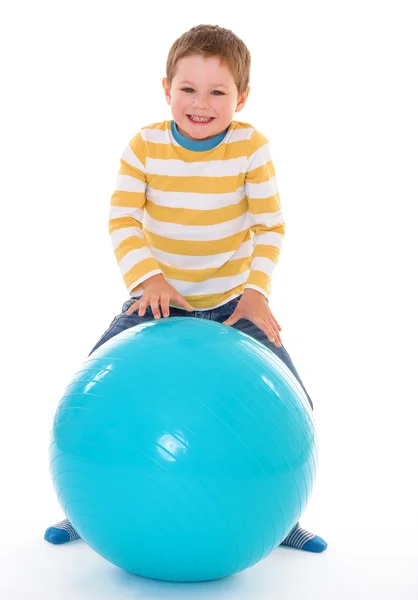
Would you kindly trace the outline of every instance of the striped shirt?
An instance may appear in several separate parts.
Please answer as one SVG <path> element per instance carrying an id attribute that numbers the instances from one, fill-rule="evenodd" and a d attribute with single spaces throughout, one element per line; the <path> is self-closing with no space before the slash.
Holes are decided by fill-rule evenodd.
<path id="1" fill-rule="evenodd" d="M 267 138 L 250 124 L 233 120 L 226 130 L 214 138 L 202 141 L 189 140 L 181 135 L 174 121 L 166 120 L 142 128 L 131 140 L 121 156 L 116 188 L 112 196 L 109 220 L 109 231 L 116 259 L 129 293 L 132 297 L 140 297 L 143 293 L 141 282 L 159 273 L 198 311 L 216 308 L 239 296 L 247 288 L 255 289 L 269 299 L 273 269 L 278 261 L 285 228 L 271 155 Z"/>

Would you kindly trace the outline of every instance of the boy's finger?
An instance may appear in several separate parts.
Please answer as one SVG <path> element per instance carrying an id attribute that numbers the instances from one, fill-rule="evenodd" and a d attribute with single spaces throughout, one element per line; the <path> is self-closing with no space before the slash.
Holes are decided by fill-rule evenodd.
<path id="1" fill-rule="evenodd" d="M 272 328 L 268 322 L 264 321 L 261 321 L 255 324 L 263 331 L 268 338 L 270 342 L 274 343 L 275 337 L 275 335 Z"/>
<path id="2" fill-rule="evenodd" d="M 265 330 L 265 332 L 271 343 L 274 343 L 275 339 L 275 336 L 271 328 L 272 327 L 266 327 Z"/>
<path id="3" fill-rule="evenodd" d="M 130 315 L 138 308 L 139 302 L 136 302 L 132 304 L 126 312 L 127 315 Z"/>
<path id="4" fill-rule="evenodd" d="M 280 332 L 280 327 L 276 320 L 274 319 L 273 319 L 270 321 L 270 325 L 275 335 L 276 341 L 280 341 L 280 335 L 279 330 Z"/>
<path id="5" fill-rule="evenodd" d="M 240 313 L 236 310 L 235 310 L 226 321 L 225 321 L 221 323 L 227 326 L 231 326 L 233 325 L 241 319 Z"/>
<path id="6" fill-rule="evenodd" d="M 280 334 L 277 332 L 276 331 L 274 342 L 275 346 L 280 347 L 282 344 Z"/>
<path id="7" fill-rule="evenodd" d="M 282 328 L 275 317 L 273 316 L 274 321 L 276 324 L 280 332 L 282 329 Z"/>
<path id="8" fill-rule="evenodd" d="M 189 311 L 193 311 L 195 310 L 184 298 L 180 296 L 177 300 L 179 304 L 185 308 Z"/>
<path id="9" fill-rule="evenodd" d="M 139 303 L 138 315 L 140 316 L 144 316 L 146 310 L 149 304 L 149 298 L 147 297 L 143 297 Z"/>
<path id="10" fill-rule="evenodd" d="M 153 296 L 151 300 L 151 306 L 154 318 L 157 319 L 159 319 L 161 317 L 159 305 L 160 299 L 158 295 L 157 296 Z"/>
<path id="11" fill-rule="evenodd" d="M 161 308 L 163 315 L 165 318 L 169 316 L 170 312 L 169 306 L 169 302 L 170 298 L 168 297 L 164 297 L 161 301 Z"/>

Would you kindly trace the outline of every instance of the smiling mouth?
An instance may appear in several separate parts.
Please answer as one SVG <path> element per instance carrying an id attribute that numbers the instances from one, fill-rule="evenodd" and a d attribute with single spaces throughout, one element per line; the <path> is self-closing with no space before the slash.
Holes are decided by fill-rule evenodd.
<path id="1" fill-rule="evenodd" d="M 193 118 L 192 117 L 191 115 L 187 115 L 189 121 L 196 125 L 206 125 L 210 123 L 214 120 L 214 117 L 205 118 L 201 117 L 202 118 L 197 117 Z"/>

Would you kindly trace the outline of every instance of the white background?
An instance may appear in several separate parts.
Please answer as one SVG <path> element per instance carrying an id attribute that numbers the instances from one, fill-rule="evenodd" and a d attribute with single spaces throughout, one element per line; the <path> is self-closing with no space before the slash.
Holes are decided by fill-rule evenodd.
<path id="1" fill-rule="evenodd" d="M 0 13 L 1 92 L 0 101 L 2 369 L 1 420 L 0 596 L 9 599 L 68 598 L 235 598 L 280 599 L 418 598 L 417 494 L 415 490 L 417 447 L 417 166 L 418 162 L 417 23 L 414 1 L 286 2 L 142 2 L 138 0 L 47 2 L 5 2 Z M 47 449 L 54 410 L 69 379 L 128 297 L 107 234 L 107 217 L 122 150 L 140 127 L 172 117 L 161 86 L 169 46 L 186 30 L 203 22 L 230 28 L 245 41 L 252 55 L 251 90 L 246 107 L 235 118 L 251 123 L 269 138 L 287 226 L 284 248 L 274 276 L 271 306 L 282 328 L 282 338 L 314 402 L 320 445 L 318 481 L 301 524 L 330 542 L 322 556 L 282 548 L 242 575 L 211 584 L 192 586 L 162 584 L 127 575 L 98 557 L 81 541 L 55 548 L 42 540 L 45 527 L 63 518 L 49 478 Z"/>

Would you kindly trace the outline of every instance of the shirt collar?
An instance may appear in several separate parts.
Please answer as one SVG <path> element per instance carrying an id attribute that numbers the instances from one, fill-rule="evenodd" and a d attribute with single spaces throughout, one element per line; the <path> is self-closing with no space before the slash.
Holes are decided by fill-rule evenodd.
<path id="1" fill-rule="evenodd" d="M 182 135 L 179 131 L 177 125 L 173 119 L 171 122 L 171 129 L 173 136 L 179 145 L 189 150 L 196 151 L 205 151 L 210 150 L 214 148 L 220 144 L 228 132 L 229 126 L 226 130 L 207 140 L 191 140 Z"/>

